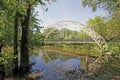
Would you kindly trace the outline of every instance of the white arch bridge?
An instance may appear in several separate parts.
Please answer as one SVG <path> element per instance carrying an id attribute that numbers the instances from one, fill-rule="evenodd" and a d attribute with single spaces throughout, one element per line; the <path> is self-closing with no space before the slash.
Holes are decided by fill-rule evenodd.
<path id="1" fill-rule="evenodd" d="M 83 31 L 93 39 L 97 44 L 102 51 L 106 51 L 107 49 L 107 45 L 103 37 L 96 32 L 92 29 L 83 24 L 79 23 L 80 22 L 70 21 L 60 21 L 62 22 L 58 22 L 48 26 L 45 26 L 47 27 L 43 30 L 47 30 L 49 28 L 54 28 L 52 30 L 48 32 L 45 38 L 45 41 L 47 39 L 50 34 L 56 30 L 58 30 L 68 27 L 72 26 L 78 30 L 79 31 L 83 30 L 81 31 Z"/>
<path id="2" fill-rule="evenodd" d="M 49 31 L 46 36 L 44 40 L 48 40 L 47 39 L 50 34 L 56 30 L 59 30 L 64 29 L 64 28 L 73 26 L 76 30 L 77 28 L 77 31 L 81 31 L 82 30 L 84 32 L 94 40 L 97 44 L 102 52 L 103 53 L 105 54 L 100 55 L 97 59 L 90 64 L 89 64 L 88 68 L 89 66 L 89 71 L 92 71 L 93 72 L 102 66 L 101 62 L 102 63 L 104 63 L 104 59 L 105 61 L 107 54 L 106 56 L 106 52 L 103 52 L 108 50 L 108 48 L 107 44 L 103 37 L 96 32 L 92 29 L 85 25 L 78 22 L 72 21 L 60 21 L 62 22 L 58 22 L 51 25 L 45 27 L 47 28 L 43 29 L 46 30 L 50 28 L 51 28 L 53 29 Z"/>

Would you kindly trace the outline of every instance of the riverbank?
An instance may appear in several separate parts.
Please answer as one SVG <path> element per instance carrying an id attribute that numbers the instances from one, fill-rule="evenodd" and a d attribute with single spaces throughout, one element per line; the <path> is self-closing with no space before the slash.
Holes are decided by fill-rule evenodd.
<path id="1" fill-rule="evenodd" d="M 120 80 L 120 55 L 111 55 L 107 61 L 106 60 L 104 65 L 103 65 L 98 69 L 91 75 L 87 76 L 86 79 L 91 80 Z"/>
<path id="2" fill-rule="evenodd" d="M 54 45 L 50 46 L 52 45 L 47 45 L 42 48 L 46 48 L 46 50 L 50 51 L 54 51 L 66 53 L 70 55 L 80 56 L 84 56 L 88 55 L 90 57 L 96 58 L 100 55 L 102 54 L 100 50 L 101 49 L 99 49 L 95 47 L 94 48 L 92 43 L 91 45 L 59 45 L 55 46 L 57 45 Z"/>

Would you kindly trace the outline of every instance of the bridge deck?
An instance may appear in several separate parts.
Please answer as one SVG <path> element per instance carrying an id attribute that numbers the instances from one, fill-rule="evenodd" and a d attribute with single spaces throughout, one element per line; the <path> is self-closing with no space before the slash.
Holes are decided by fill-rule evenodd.
<path id="1" fill-rule="evenodd" d="M 45 40 L 42 42 L 47 43 L 95 43 L 93 40 L 89 41 L 83 40 L 85 41 L 75 40 Z"/>

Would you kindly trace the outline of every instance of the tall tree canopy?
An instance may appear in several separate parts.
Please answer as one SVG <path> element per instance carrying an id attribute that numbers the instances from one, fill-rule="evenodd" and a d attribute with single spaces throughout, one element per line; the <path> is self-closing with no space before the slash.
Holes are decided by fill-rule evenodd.
<path id="1" fill-rule="evenodd" d="M 102 8 L 109 11 L 111 13 L 112 12 L 116 12 L 114 11 L 120 10 L 120 0 L 82 0 L 83 7 L 87 7 L 85 6 L 91 7 L 93 11 L 96 11 L 97 8 Z"/>
<path id="2" fill-rule="evenodd" d="M 103 9 L 108 11 L 109 13 L 108 17 L 107 18 L 107 22 L 106 20 L 99 17 L 95 17 L 94 19 L 90 19 L 88 22 L 88 25 L 95 29 L 96 31 L 96 29 L 100 29 L 100 28 L 102 29 L 97 32 L 102 32 L 101 36 L 102 34 L 104 37 L 109 39 L 111 40 L 115 39 L 113 40 L 115 41 L 117 37 L 117 40 L 120 40 L 119 37 L 120 39 L 120 18 L 119 20 L 120 16 L 120 0 L 82 0 L 83 7 L 89 6 L 88 7 L 92 8 L 93 11 L 96 11 L 98 7 L 99 8 L 103 8 Z M 107 35 L 104 35 L 105 34 Z"/>
<path id="3" fill-rule="evenodd" d="M 7 46 L 8 44 L 13 46 L 14 43 L 14 55 L 15 55 L 19 54 L 17 53 L 17 49 L 18 39 L 16 38 L 19 38 L 20 43 L 21 41 L 20 49 L 21 47 L 20 53 L 21 57 L 20 58 L 20 69 L 21 73 L 25 72 L 23 73 L 29 72 L 29 53 L 28 49 L 29 39 L 27 38 L 31 38 L 29 36 L 29 32 L 33 32 L 31 30 L 33 29 L 31 29 L 34 25 L 34 29 L 36 25 L 37 30 L 39 26 L 37 25 L 40 25 L 35 22 L 37 22 L 37 18 L 36 20 L 34 13 L 35 15 L 34 11 L 36 6 L 38 5 L 45 6 L 45 5 L 53 2 L 57 0 L 11 0 L 13 1 L 9 0 L 1 0 L 0 3 L 0 26 L 1 24 L 0 29 L 0 37 L 3 37 L 5 39 Z M 19 65 L 17 63 L 18 61 L 17 59 L 14 64 L 15 64 L 15 67 Z M 37 37 L 40 35 L 35 36 Z M 32 38 L 35 39 L 37 38 Z M 14 40 L 13 38 L 14 36 Z"/>

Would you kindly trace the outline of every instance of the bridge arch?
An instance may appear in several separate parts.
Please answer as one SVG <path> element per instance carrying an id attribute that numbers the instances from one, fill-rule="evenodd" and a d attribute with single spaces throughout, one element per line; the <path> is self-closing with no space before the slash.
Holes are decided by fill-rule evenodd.
<path id="1" fill-rule="evenodd" d="M 78 31 L 82 30 L 83 31 L 94 40 L 102 51 L 106 51 L 107 49 L 107 45 L 103 37 L 96 32 L 92 29 L 83 24 L 79 23 L 80 22 L 70 21 L 62 21 L 55 23 L 51 25 L 45 27 L 47 28 L 43 29 L 45 30 L 49 28 L 53 28 L 53 30 L 49 31 L 46 36 L 45 39 L 46 40 L 51 33 L 56 30 L 57 30 L 71 26 L 75 26 L 73 27 L 77 28 Z"/>

